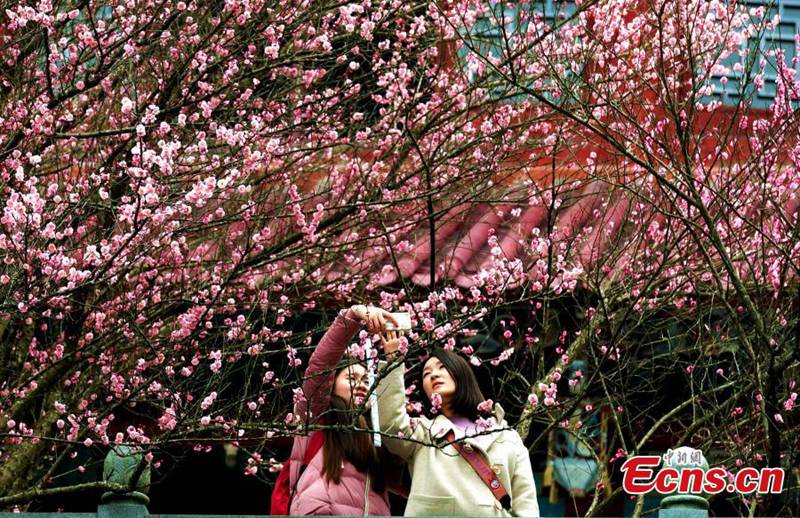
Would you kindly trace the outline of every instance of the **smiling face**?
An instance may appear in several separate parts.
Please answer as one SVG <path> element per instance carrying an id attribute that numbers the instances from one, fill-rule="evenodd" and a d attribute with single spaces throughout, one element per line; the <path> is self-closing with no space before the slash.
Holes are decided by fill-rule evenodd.
<path id="1" fill-rule="evenodd" d="M 353 404 L 360 405 L 364 403 L 368 392 L 367 375 L 367 371 L 363 365 L 355 363 L 348 366 L 341 370 L 337 375 L 334 382 L 333 394 L 341 398 L 352 406 Z"/>
<path id="2" fill-rule="evenodd" d="M 441 361 L 437 357 L 433 356 L 424 363 L 422 374 L 422 378 L 423 390 L 430 401 L 433 393 L 437 393 L 442 397 L 442 406 L 447 406 L 451 400 L 456 391 L 456 385 L 452 376 Z"/>

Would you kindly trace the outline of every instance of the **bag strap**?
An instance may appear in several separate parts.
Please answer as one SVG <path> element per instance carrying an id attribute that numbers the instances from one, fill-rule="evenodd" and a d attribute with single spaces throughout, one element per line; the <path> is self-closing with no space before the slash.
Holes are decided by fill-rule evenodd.
<path id="1" fill-rule="evenodd" d="M 324 442 L 324 434 L 322 430 L 318 430 L 313 432 L 310 438 L 305 454 L 303 458 L 303 462 L 301 466 L 301 469 L 309 464 L 322 447 Z"/>
<path id="2" fill-rule="evenodd" d="M 510 511 L 511 505 L 511 498 L 505 488 L 496 475 L 484 457 L 470 445 L 460 441 L 456 442 L 454 433 L 451 429 L 447 436 L 448 440 L 458 452 L 470 465 L 490 490 L 506 511 Z"/>
<path id="3" fill-rule="evenodd" d="M 290 481 L 290 494 L 289 496 L 290 506 L 295 494 L 297 486 L 306 468 L 321 449 L 324 443 L 325 436 L 323 430 L 317 430 L 311 434 L 301 463 L 298 469 L 297 476 L 292 485 Z"/>

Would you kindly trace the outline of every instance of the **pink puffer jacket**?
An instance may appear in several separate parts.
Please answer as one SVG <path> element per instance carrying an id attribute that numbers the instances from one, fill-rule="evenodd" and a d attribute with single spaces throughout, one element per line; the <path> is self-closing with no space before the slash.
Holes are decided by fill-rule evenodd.
<path id="1" fill-rule="evenodd" d="M 351 463 L 344 462 L 340 483 L 336 484 L 324 477 L 322 473 L 324 451 L 320 450 L 305 470 L 297 484 L 296 494 L 291 503 L 290 515 L 387 516 L 391 514 L 387 495 L 385 491 L 379 494 L 371 490 L 367 474 L 357 471 Z"/>
<path id="2" fill-rule="evenodd" d="M 339 485 L 323 477 L 323 448 L 314 457 L 301 476 L 299 472 L 310 438 L 305 436 L 295 438 L 290 458 L 290 487 L 297 487 L 289 509 L 290 515 L 347 515 L 351 516 L 376 515 L 390 515 L 387 492 L 377 493 L 371 490 L 367 474 L 357 471 L 353 465 L 345 460 Z M 309 361 L 303 385 L 304 401 L 300 401 L 295 408 L 295 413 L 308 423 L 314 423 L 329 407 L 335 374 L 334 369 L 343 356 L 348 345 L 360 326 L 349 310 L 337 317 L 316 348 Z"/>

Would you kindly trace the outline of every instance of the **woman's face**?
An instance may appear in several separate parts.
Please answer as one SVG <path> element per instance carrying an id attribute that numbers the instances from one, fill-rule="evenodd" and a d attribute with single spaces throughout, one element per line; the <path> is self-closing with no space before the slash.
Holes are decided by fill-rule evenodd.
<path id="1" fill-rule="evenodd" d="M 360 405 L 364 403 L 368 392 L 367 376 L 367 372 L 364 366 L 359 364 L 352 364 L 340 371 L 337 375 L 334 382 L 333 394 L 340 397 L 351 404 Z"/>
<path id="2" fill-rule="evenodd" d="M 437 393 L 441 396 L 443 405 L 446 405 L 455 394 L 456 386 L 455 382 L 450 373 L 445 367 L 439 359 L 434 356 L 427 360 L 423 366 L 422 378 L 424 391 L 429 400 L 430 400 L 433 393 Z"/>

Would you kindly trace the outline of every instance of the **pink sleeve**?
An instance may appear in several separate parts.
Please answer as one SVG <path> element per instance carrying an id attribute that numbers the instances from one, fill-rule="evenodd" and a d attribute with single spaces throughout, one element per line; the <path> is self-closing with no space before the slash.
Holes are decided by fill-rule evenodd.
<path id="1" fill-rule="evenodd" d="M 342 358 L 347 347 L 360 326 L 360 322 L 354 317 L 351 309 L 339 314 L 320 341 L 310 358 L 305 374 L 302 390 L 303 398 L 295 405 L 295 414 L 308 423 L 314 422 L 329 408 L 331 394 L 333 386 L 336 366 Z"/>

